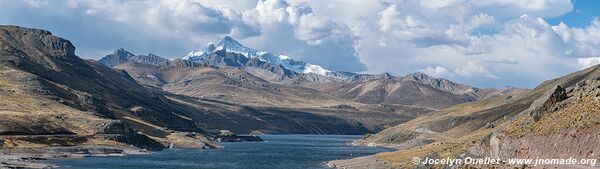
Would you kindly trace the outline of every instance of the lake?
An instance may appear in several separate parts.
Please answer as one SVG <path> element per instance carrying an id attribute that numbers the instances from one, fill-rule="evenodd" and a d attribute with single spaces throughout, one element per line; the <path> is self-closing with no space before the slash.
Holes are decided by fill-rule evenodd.
<path id="1" fill-rule="evenodd" d="M 187 168 L 210 169 L 252 169 L 275 168 L 288 169 L 327 168 L 324 163 L 330 160 L 351 158 L 355 157 L 371 155 L 380 152 L 385 152 L 390 151 L 390 149 L 378 147 L 361 147 L 346 145 L 351 141 L 363 137 L 359 135 L 259 135 L 266 141 L 262 142 L 236 142 L 220 143 L 225 147 L 220 149 L 169 149 L 146 155 L 133 155 L 122 157 L 89 157 L 82 159 L 50 160 L 45 162 L 58 165 L 62 168 L 105 169 L 126 169 L 166 168 L 173 169 Z"/>

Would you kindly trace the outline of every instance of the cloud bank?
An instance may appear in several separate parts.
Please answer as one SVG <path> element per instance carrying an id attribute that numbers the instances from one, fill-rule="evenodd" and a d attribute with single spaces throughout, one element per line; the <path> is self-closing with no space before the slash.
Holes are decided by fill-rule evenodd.
<path id="1" fill-rule="evenodd" d="M 552 25 L 544 19 L 560 16 L 575 10 L 572 2 L 568 0 L 491 0 L 487 1 L 461 0 L 438 1 L 434 0 L 379 0 L 366 2 L 361 0 L 332 0 L 326 1 L 304 0 L 238 0 L 222 1 L 202 0 L 108 1 L 54 1 L 33 0 L 29 1 L 0 1 L 0 23 L 43 28 L 70 39 L 77 45 L 79 55 L 89 58 L 98 58 L 116 48 L 124 47 L 136 53 L 152 52 L 166 57 L 180 57 L 192 50 L 200 49 L 210 41 L 217 41 L 226 35 L 230 35 L 250 47 L 285 55 L 336 70 L 370 73 L 390 72 L 399 75 L 418 71 L 468 84 L 485 87 L 501 87 L 505 86 L 532 87 L 544 80 L 600 63 L 600 20 L 594 19 L 585 27 L 571 27 L 563 23 Z"/>

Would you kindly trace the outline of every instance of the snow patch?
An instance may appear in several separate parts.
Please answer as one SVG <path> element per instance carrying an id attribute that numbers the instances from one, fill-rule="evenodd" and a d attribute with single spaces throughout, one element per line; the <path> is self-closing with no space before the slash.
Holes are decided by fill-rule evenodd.
<path id="1" fill-rule="evenodd" d="M 284 60 L 291 59 L 287 56 L 283 55 L 279 55 L 279 59 Z"/>
<path id="2" fill-rule="evenodd" d="M 304 68 L 303 73 L 313 73 L 321 75 L 327 75 L 328 72 L 332 72 L 328 70 L 321 67 L 322 66 L 310 64 L 306 64 Z"/>

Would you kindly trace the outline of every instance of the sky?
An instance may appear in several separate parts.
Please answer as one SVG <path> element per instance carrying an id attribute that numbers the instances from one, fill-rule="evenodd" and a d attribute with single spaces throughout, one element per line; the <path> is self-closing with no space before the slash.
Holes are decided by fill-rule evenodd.
<path id="1" fill-rule="evenodd" d="M 151 53 L 168 58 L 179 58 L 194 50 L 201 50 L 210 42 L 218 43 L 224 36 L 229 35 L 249 47 L 320 65 L 331 70 L 376 74 L 387 72 L 396 75 L 419 72 L 474 86 L 501 88 L 507 86 L 532 88 L 544 81 L 600 63 L 600 9 L 600 1 L 594 0 L 423 0 L 240 0 L 156 0 L 134 1 L 118 0 L 112 1 L 78 0 L 0 0 L 0 24 L 6 24 L 45 29 L 72 41 L 76 47 L 76 54 L 83 58 L 97 59 L 119 48 L 124 48 L 134 53 L 145 54 Z"/>

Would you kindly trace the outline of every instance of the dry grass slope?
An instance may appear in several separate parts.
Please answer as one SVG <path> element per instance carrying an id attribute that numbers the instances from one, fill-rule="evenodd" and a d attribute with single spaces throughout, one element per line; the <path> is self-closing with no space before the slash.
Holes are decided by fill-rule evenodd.
<path id="1" fill-rule="evenodd" d="M 597 132 L 600 127 L 600 108 L 599 103 L 600 97 L 600 66 L 596 66 L 555 79 L 546 81 L 531 91 L 512 94 L 507 96 L 497 97 L 473 103 L 466 103 L 430 113 L 367 137 L 367 138 L 356 143 L 365 144 L 377 144 L 397 148 L 396 152 L 377 154 L 377 158 L 386 162 L 388 167 L 397 168 L 444 168 L 444 165 L 432 166 L 415 166 L 411 161 L 413 157 L 435 157 L 442 158 L 449 157 L 453 158 L 464 157 L 537 158 L 596 158 L 599 151 L 598 140 L 600 133 Z M 492 167 L 509 168 L 521 166 L 461 166 L 465 167 L 488 168 Z M 555 166 L 540 166 L 544 167 L 557 167 Z"/>

